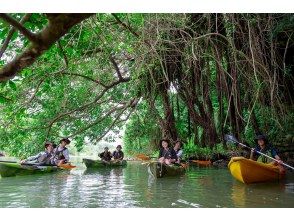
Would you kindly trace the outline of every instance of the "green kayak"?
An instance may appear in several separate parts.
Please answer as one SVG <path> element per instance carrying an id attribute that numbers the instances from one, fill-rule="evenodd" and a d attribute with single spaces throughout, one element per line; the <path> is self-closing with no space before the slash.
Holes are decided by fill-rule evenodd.
<path id="1" fill-rule="evenodd" d="M 170 176 L 176 176 L 181 175 L 185 173 L 185 169 L 183 166 L 175 164 L 171 165 L 168 165 L 162 164 L 158 162 L 150 162 L 148 165 L 148 172 L 153 176 L 157 178 L 167 177 Z"/>
<path id="2" fill-rule="evenodd" d="M 1 177 L 9 177 L 19 175 L 23 175 L 40 174 L 52 172 L 60 170 L 63 170 L 55 166 L 45 166 L 31 165 L 27 164 L 23 165 L 19 163 L 15 162 L 12 162 L 0 161 L 0 173 Z"/>
<path id="3" fill-rule="evenodd" d="M 113 167 L 120 167 L 125 166 L 127 165 L 127 161 L 126 160 L 118 161 L 111 161 L 108 163 L 106 163 L 100 160 L 96 160 L 88 159 L 84 158 L 83 161 L 83 162 L 86 166 L 88 168 L 96 168 Z"/>

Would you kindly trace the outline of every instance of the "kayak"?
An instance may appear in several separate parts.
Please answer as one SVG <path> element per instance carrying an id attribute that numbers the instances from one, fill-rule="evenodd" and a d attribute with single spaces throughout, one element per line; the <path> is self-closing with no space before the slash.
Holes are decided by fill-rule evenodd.
<path id="1" fill-rule="evenodd" d="M 205 161 L 199 160 L 191 160 L 191 162 L 199 165 L 207 166 L 211 165 L 211 161 L 209 159 L 208 161 L 204 160 Z"/>
<path id="2" fill-rule="evenodd" d="M 264 182 L 276 181 L 285 177 L 285 169 L 281 166 L 280 165 L 266 164 L 255 161 L 241 157 L 232 157 L 228 165 L 228 169 L 229 168 L 232 175 L 232 176 L 241 182 L 247 184 L 253 183 Z"/>
<path id="3" fill-rule="evenodd" d="M 144 154 L 137 154 L 135 157 L 140 160 L 145 161 L 147 161 L 151 159 L 150 157 Z"/>
<path id="4" fill-rule="evenodd" d="M 120 167 L 125 166 L 127 165 L 127 161 L 126 160 L 118 161 L 111 161 L 108 163 L 105 162 L 100 160 L 95 160 L 83 158 L 83 162 L 86 166 L 88 168 L 95 168 L 112 167 Z"/>
<path id="5" fill-rule="evenodd" d="M 158 162 L 150 162 L 148 165 L 148 172 L 152 175 L 157 178 L 160 178 L 170 176 L 176 176 L 184 174 L 186 169 L 181 165 L 171 164 L 173 165 L 168 165 L 162 164 Z"/>
<path id="6" fill-rule="evenodd" d="M 43 173 L 48 173 L 60 170 L 64 170 L 63 169 L 56 166 L 43 166 L 24 164 L 25 165 L 15 162 L 8 162 L 0 161 L 0 173 L 1 177 L 9 177 L 19 175 L 27 175 Z"/>

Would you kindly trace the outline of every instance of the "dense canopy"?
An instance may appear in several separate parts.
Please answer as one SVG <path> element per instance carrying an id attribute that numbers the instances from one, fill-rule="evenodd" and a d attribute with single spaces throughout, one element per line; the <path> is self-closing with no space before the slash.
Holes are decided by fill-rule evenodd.
<path id="1" fill-rule="evenodd" d="M 156 148 L 159 139 L 164 137 L 174 142 L 178 139 L 191 142 L 202 147 L 212 147 L 222 143 L 224 134 L 230 132 L 240 138 L 252 140 L 255 134 L 260 132 L 267 133 L 271 139 L 278 141 L 294 131 L 293 110 L 294 16 L 290 14 L 8 14 L 0 14 L 0 149 L 15 156 L 21 156 L 33 153 L 41 149 L 45 140 L 57 140 L 62 137 L 72 138 L 77 149 L 82 150 L 85 143 L 97 143 L 111 131 L 117 134 L 124 129 L 124 144 L 129 153 L 142 151 L 149 152 Z"/>

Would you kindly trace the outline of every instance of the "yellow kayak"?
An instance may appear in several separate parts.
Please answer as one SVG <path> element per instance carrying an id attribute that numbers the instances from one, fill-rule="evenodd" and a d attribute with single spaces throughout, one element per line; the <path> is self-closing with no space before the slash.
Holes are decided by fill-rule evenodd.
<path id="1" fill-rule="evenodd" d="M 270 164 L 266 164 L 258 162 L 242 157 L 232 157 L 228 165 L 228 167 L 233 177 L 242 182 L 246 184 L 262 182 L 266 182 L 278 180 L 283 178 L 285 174 L 285 170 L 282 166 L 278 166 Z"/>

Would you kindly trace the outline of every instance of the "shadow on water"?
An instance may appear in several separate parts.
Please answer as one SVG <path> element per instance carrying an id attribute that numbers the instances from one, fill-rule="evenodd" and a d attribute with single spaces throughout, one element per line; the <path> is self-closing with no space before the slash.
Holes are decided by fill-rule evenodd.
<path id="1" fill-rule="evenodd" d="M 292 174 L 285 180 L 280 182 L 246 185 L 234 180 L 227 169 L 218 169 L 210 167 L 198 168 L 200 167 L 190 167 L 184 176 L 176 177 L 168 177 L 160 179 L 155 179 L 147 173 L 147 166 L 137 162 L 129 162 L 127 167 L 122 167 L 103 169 L 86 169 L 83 164 L 77 163 L 78 167 L 69 172 L 62 172 L 40 175 L 23 176 L 6 178 L 0 178 L 0 207 L 189 207 L 193 208 L 198 207 L 294 207 L 294 178 Z"/>

